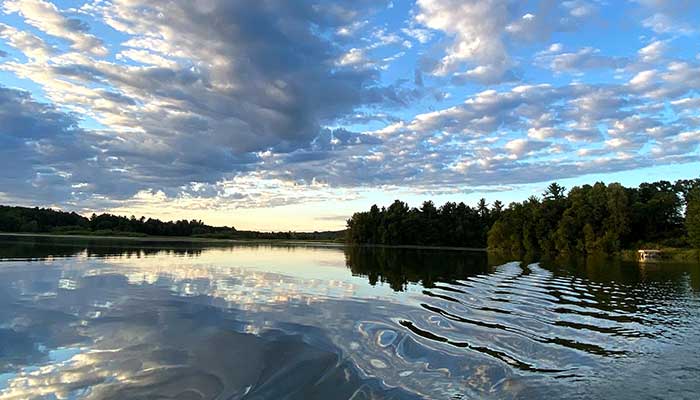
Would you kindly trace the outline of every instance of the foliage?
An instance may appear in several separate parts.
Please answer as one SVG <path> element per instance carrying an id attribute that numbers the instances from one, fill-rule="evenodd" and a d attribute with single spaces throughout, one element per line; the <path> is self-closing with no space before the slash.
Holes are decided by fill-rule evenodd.
<path id="1" fill-rule="evenodd" d="M 231 239 L 273 239 L 296 240 L 339 240 L 344 232 L 311 232 L 307 233 L 289 232 L 272 232 L 238 231 L 232 227 L 216 227 L 207 225 L 199 220 L 182 220 L 165 222 L 158 219 L 142 217 L 137 219 L 134 215 L 129 218 L 110 214 L 93 215 L 89 219 L 74 212 L 65 212 L 52 209 L 0 206 L 0 232 L 50 233 L 80 235 L 107 236 L 192 236 L 208 238 Z"/>
<path id="2" fill-rule="evenodd" d="M 551 253 L 567 254 L 582 253 L 587 254 L 616 252 L 622 249 L 639 246 L 643 243 L 654 243 L 675 245 L 684 242 L 684 230 L 682 212 L 692 189 L 700 187 L 700 179 L 679 181 L 674 184 L 666 181 L 643 183 L 637 188 L 626 188 L 618 183 L 608 184 L 598 183 L 573 188 L 565 197 L 559 185 L 551 184 L 541 199 L 532 198 L 522 203 L 514 203 L 504 210 L 503 215 L 492 227 L 489 234 L 489 248 L 514 253 L 546 254 Z"/>
<path id="3" fill-rule="evenodd" d="M 696 187 L 693 191 L 690 192 L 687 201 L 687 206 L 685 222 L 690 244 L 695 248 L 700 249 L 700 187 Z"/>
<path id="4" fill-rule="evenodd" d="M 93 215 L 89 219 L 74 212 L 69 213 L 51 209 L 18 207 L 0 206 L 0 231 L 7 232 L 26 232 L 35 233 L 42 232 L 65 233 L 79 233 L 106 234 L 133 233 L 145 235 L 172 236 L 189 236 L 199 234 L 221 232 L 225 231 L 229 232 L 236 229 L 225 227 L 220 228 L 206 225 L 201 221 L 195 220 L 182 220 L 165 222 L 157 219 L 142 217 L 138 220 L 135 216 L 128 217 L 109 214 Z"/>
<path id="5" fill-rule="evenodd" d="M 407 204 L 397 200 L 387 208 L 372 207 L 369 212 L 355 213 L 348 222 L 348 242 L 360 244 L 452 246 L 471 247 L 487 247 L 492 250 L 510 254 L 576 254 L 611 253 L 649 243 L 671 246 L 682 246 L 686 241 L 686 230 L 691 241 L 700 237 L 700 212 L 696 192 L 700 190 L 700 179 L 674 182 L 662 181 L 642 184 L 636 188 L 627 188 L 617 183 L 606 185 L 600 182 L 573 188 L 567 193 L 565 187 L 552 182 L 540 198 L 533 196 L 522 202 L 515 202 L 504 208 L 502 202 L 496 201 L 490 209 L 483 198 L 474 209 L 462 203 L 457 204 L 449 202 L 436 210 L 432 202 L 426 202 L 419 208 L 409 208 Z M 687 207 L 688 216 L 684 227 L 683 212 Z"/>
<path id="6" fill-rule="evenodd" d="M 487 232 L 501 211 L 502 203 L 495 204 L 491 209 L 483 198 L 474 209 L 462 203 L 448 202 L 437 209 L 431 200 L 424 202 L 420 208 L 409 208 L 407 204 L 397 200 L 387 208 L 379 208 L 375 205 L 367 212 L 357 212 L 348 221 L 347 240 L 352 243 L 369 244 L 398 245 L 453 246 L 466 247 L 485 247 Z"/>

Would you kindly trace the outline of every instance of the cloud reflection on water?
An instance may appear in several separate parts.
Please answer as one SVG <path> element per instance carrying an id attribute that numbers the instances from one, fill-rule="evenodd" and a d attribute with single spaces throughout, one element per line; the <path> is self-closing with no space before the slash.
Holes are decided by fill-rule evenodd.
<path id="1" fill-rule="evenodd" d="M 351 250 L 305 248 L 240 246 L 231 248 L 174 251 L 74 249 L 76 257 L 56 258 L 48 254 L 35 260 L 0 263 L 0 372 L 0 399 L 36 398 L 44 394 L 62 398 L 152 398 L 157 394 L 167 398 L 187 399 L 232 398 L 280 398 L 284 392 L 294 398 L 447 398 L 460 396 L 486 398 L 545 397 L 557 392 L 577 397 L 576 381 L 614 373 L 626 357 L 659 348 L 697 319 L 697 301 L 683 271 L 665 274 L 670 280 L 655 282 L 654 271 L 645 271 L 649 291 L 632 283 L 637 278 L 591 281 L 574 276 L 555 274 L 536 265 L 521 267 L 515 262 L 491 268 L 464 255 L 439 255 L 440 265 L 421 273 L 421 267 L 437 254 L 428 252 L 354 254 Z M 673 318 L 645 310 L 652 303 Z"/>

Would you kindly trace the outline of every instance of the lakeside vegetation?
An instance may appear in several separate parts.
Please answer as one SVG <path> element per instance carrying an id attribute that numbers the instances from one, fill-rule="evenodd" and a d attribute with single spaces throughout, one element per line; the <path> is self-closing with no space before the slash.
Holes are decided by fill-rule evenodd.
<path id="1" fill-rule="evenodd" d="M 44 208 L 0 206 L 0 232 L 98 236 L 143 237 L 185 237 L 211 239 L 346 241 L 351 244 L 480 248 L 517 256 L 531 256 L 605 254 L 619 253 L 628 258 L 634 253 L 621 251 L 647 247 L 664 248 L 670 253 L 675 251 L 684 258 L 697 258 L 697 252 L 683 249 L 700 249 L 700 179 L 644 183 L 631 189 L 618 183 L 577 186 L 568 191 L 558 183 L 552 183 L 540 197 L 533 196 L 523 202 L 513 202 L 506 207 L 500 200 L 489 205 L 483 198 L 474 208 L 463 203 L 448 202 L 437 208 L 432 201 L 426 201 L 418 208 L 412 208 L 398 199 L 387 207 L 372 206 L 369 211 L 355 213 L 347 222 L 347 231 L 305 232 L 272 232 L 240 231 L 232 227 L 217 227 L 208 225 L 199 220 L 164 221 L 152 218 L 106 214 L 94 214 L 89 218 L 76 213 Z"/>
<path id="2" fill-rule="evenodd" d="M 503 210 L 503 204 L 497 201 L 490 209 L 483 198 L 475 208 L 459 203 L 449 202 L 438 208 L 430 201 L 424 202 L 420 208 L 411 208 L 404 202 L 396 200 L 388 208 L 373 205 L 368 212 L 356 212 L 347 222 L 347 238 L 350 243 L 361 244 L 438 246 L 484 248 L 488 231 L 495 221 L 499 219 Z"/>
<path id="3" fill-rule="evenodd" d="M 177 237 L 192 237 L 214 239 L 294 240 L 338 241 L 344 237 L 344 231 L 306 232 L 271 232 L 243 231 L 237 230 L 233 227 L 217 227 L 208 225 L 199 220 L 191 220 L 163 221 L 159 219 L 132 216 L 128 217 L 104 213 L 99 215 L 95 214 L 88 218 L 73 212 L 67 212 L 46 208 L 34 208 L 10 206 L 0 206 L 0 232 L 17 233 L 44 233 L 68 235 L 145 237 L 150 236 Z"/>
<path id="4" fill-rule="evenodd" d="M 486 247 L 490 250 L 516 255 L 531 254 L 535 255 L 616 253 L 622 250 L 645 247 L 700 248 L 700 179 L 671 182 L 663 181 L 644 183 L 635 188 L 628 188 L 617 183 L 576 186 L 569 191 L 553 182 L 540 197 L 533 196 L 522 202 L 514 202 L 505 207 L 499 200 L 489 206 L 483 198 L 476 207 L 449 202 L 438 208 L 429 200 L 419 208 L 411 208 L 404 202 L 397 200 L 387 208 L 374 206 L 369 211 L 356 213 L 348 220 L 347 239 L 350 243 L 392 245 L 404 244 L 436 246 Z"/>

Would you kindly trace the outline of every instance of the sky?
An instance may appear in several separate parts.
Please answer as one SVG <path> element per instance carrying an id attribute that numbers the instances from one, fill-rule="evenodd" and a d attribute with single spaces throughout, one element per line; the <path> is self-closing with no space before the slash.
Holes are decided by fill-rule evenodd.
<path id="1" fill-rule="evenodd" d="M 84 213 L 105 212 L 170 219 L 200 219 L 209 224 L 261 230 L 341 230 L 352 213 L 401 199 L 416 207 L 429 198 L 436 202 L 518 201 L 542 192 L 549 182 L 557 181 L 568 187 L 599 181 L 636 185 L 644 181 L 700 177 L 700 0 L 577 0 L 567 1 L 463 0 L 382 1 L 272 0 L 90 0 L 84 1 L 0 0 L 0 203 L 52 207 Z"/>

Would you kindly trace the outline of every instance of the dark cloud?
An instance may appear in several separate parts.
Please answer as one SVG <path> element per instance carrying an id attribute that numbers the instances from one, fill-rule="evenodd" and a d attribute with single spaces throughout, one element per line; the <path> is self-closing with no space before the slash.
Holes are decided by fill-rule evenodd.
<path id="1" fill-rule="evenodd" d="M 34 74 L 39 82 L 47 73 L 55 79 L 71 79 L 85 92 L 80 97 L 72 93 L 77 87 L 50 87 L 54 81 L 43 82 L 52 100 L 84 109 L 109 128 L 99 134 L 83 132 L 53 146 L 57 150 L 78 144 L 98 153 L 92 169 L 70 171 L 64 175 L 70 182 L 83 185 L 88 192 L 116 198 L 129 197 L 139 190 L 151 188 L 175 195 L 190 182 L 214 183 L 226 177 L 253 170 L 259 161 L 257 153 L 271 150 L 280 153 L 294 153 L 287 161 L 321 159 L 325 154 L 312 149 L 315 138 L 323 135 L 323 125 L 354 114 L 356 107 L 371 110 L 373 106 L 405 105 L 418 94 L 400 84 L 385 86 L 379 85 L 379 70 L 338 67 L 336 61 L 346 51 L 329 39 L 329 34 L 382 6 L 376 2 L 287 2 L 283 1 L 235 2 L 214 0 L 206 2 L 174 1 L 167 4 L 149 2 L 117 1 L 104 7 L 97 3 L 86 7 L 84 11 L 113 22 L 115 27 L 131 37 L 129 46 L 144 51 L 146 58 L 143 65 L 128 65 L 77 57 L 45 65 L 15 65 L 17 73 Z M 20 127 L 24 136 L 56 131 L 58 123 L 66 125 L 66 129 L 77 129 L 75 118 L 60 114 L 30 114 L 13 114 L 9 125 Z M 360 135 L 351 137 L 338 131 L 340 145 L 353 145 L 376 139 Z M 73 31 L 87 32 L 88 25 L 68 18 L 62 26 Z M 160 65 L 148 64 L 149 56 L 175 61 Z M 149 43 L 152 37 L 168 37 L 167 42 Z"/>
<path id="2" fill-rule="evenodd" d="M 89 147 L 82 144 L 79 136 L 86 134 L 83 130 L 77 127 L 78 121 L 72 116 L 59 111 L 51 106 L 34 101 L 28 93 L 0 86 L 0 171 L 0 191 L 16 196 L 48 202 L 65 200 L 70 194 L 71 172 L 74 164 L 83 162 L 93 154 Z"/>
<path id="3" fill-rule="evenodd" d="M 696 59 L 677 59 L 667 49 L 672 39 L 658 38 L 624 57 L 610 55 L 591 47 L 565 50 L 558 42 L 530 58 L 538 65 L 579 77 L 593 69 L 595 78 L 568 83 L 559 75 L 556 84 L 512 85 L 527 80 L 527 57 L 512 58 L 513 48 L 547 40 L 555 31 L 574 30 L 597 15 L 601 3 L 592 1 L 542 2 L 535 7 L 503 0 L 484 2 L 448 0 L 418 1 L 406 30 L 391 32 L 372 23 L 372 14 L 387 4 L 374 1 L 171 1 L 167 3 L 138 0 L 94 1 L 70 12 L 81 20 L 65 17 L 64 12 L 44 0 L 7 1 L 3 10 L 23 18 L 32 32 L 0 23 L 0 37 L 24 56 L 2 61 L 1 70 L 40 85 L 46 104 L 12 88 L 0 90 L 2 192 L 8 197 L 43 203 L 98 204 L 116 203 L 144 192 L 170 198 L 195 197 L 231 200 L 237 193 L 249 200 L 257 196 L 274 205 L 311 197 L 289 188 L 296 183 L 317 185 L 311 192 L 342 187 L 411 186 L 416 190 L 527 182 L 697 159 L 697 93 L 700 89 L 700 67 Z M 90 17 L 92 26 L 108 24 L 123 42 L 110 42 L 113 58 L 82 19 Z M 662 1 L 641 1 L 645 8 L 668 18 L 683 15 Z M 382 71 L 403 56 L 415 58 L 416 65 L 406 64 L 387 74 Z M 470 88 L 460 85 L 476 82 L 495 86 Z M 615 73 L 614 79 L 600 78 L 597 73 Z M 48 45 L 64 39 L 70 47 Z M 433 98 L 449 105 L 424 104 Z M 287 190 L 294 194 L 275 195 L 270 193 Z M 245 189 L 263 187 L 265 194 Z M 424 83 L 423 72 L 435 75 Z"/>
<path id="4" fill-rule="evenodd" d="M 59 111 L 52 107 L 34 101 L 28 93 L 0 86 L 0 115 L 3 137 L 12 137 L 29 140 L 36 140 L 53 137 L 58 133 L 73 136 L 78 129 L 78 121 L 71 116 Z"/>
<path id="5" fill-rule="evenodd" d="M 316 136 L 322 124 L 346 115 L 360 105 L 402 101 L 392 89 L 377 86 L 378 72 L 370 69 L 337 68 L 335 61 L 343 52 L 326 38 L 326 34 L 349 22 L 360 12 L 367 12 L 368 2 L 346 4 L 272 1 L 250 2 L 209 1 L 205 6 L 187 1 L 174 1 L 166 5 L 152 2 L 132 2 L 120 4 L 120 15 L 111 15 L 112 9 L 102 9 L 106 16 L 115 17 L 138 32 L 137 38 L 150 33 L 177 32 L 168 42 L 169 49 L 146 48 L 152 52 L 177 50 L 198 65 L 194 67 L 186 63 L 177 69 L 159 67 L 135 69 L 97 68 L 91 71 L 90 80 L 105 80 L 122 89 L 130 88 L 147 94 L 177 101 L 176 107 L 202 117 L 207 128 L 220 128 L 215 134 L 219 142 L 235 152 L 258 151 L 271 147 L 292 148 L 305 145 Z M 165 17 L 145 24 L 148 15 L 159 14 Z"/>

